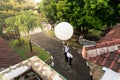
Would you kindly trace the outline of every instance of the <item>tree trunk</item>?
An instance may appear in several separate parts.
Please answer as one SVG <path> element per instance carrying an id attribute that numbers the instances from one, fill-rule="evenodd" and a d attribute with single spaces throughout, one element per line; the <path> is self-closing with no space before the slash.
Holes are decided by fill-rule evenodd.
<path id="1" fill-rule="evenodd" d="M 18 31 L 18 35 L 17 33 L 19 44 L 21 44 L 20 35 L 19 29 Z"/>
<path id="2" fill-rule="evenodd" d="M 19 45 L 21 45 L 20 34 L 19 30 L 20 29 L 16 28 L 15 35 L 19 43 Z"/>
<path id="3" fill-rule="evenodd" d="M 30 39 L 30 35 L 28 31 L 28 37 L 29 41 L 30 51 L 33 52 L 32 44 Z"/>
<path id="4" fill-rule="evenodd" d="M 82 33 L 85 34 L 85 27 L 83 25 L 83 29 Z"/>
<path id="5" fill-rule="evenodd" d="M 82 26 L 81 32 L 84 36 L 85 38 L 87 36 L 88 30 L 85 26 Z"/>
<path id="6" fill-rule="evenodd" d="M 32 45 L 31 41 L 29 40 L 30 51 L 33 52 Z"/>

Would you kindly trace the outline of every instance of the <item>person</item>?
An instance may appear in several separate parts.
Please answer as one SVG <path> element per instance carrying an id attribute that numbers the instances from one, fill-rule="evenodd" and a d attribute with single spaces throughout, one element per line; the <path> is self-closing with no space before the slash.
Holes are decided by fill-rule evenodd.
<path id="1" fill-rule="evenodd" d="M 83 35 L 81 35 L 80 34 L 79 39 L 83 39 Z"/>
<path id="2" fill-rule="evenodd" d="M 65 44 L 62 46 L 64 46 L 63 50 L 64 50 L 65 61 L 68 62 L 67 51 L 68 53 L 69 48 L 67 43 L 63 43 Z"/>
<path id="3" fill-rule="evenodd" d="M 71 53 L 67 52 L 67 53 L 68 65 L 72 66 L 71 65 L 73 57 Z"/>
<path id="4" fill-rule="evenodd" d="M 79 42 L 82 46 L 83 44 L 83 38 L 84 40 L 83 35 L 80 35 L 79 38 Z"/>
<path id="5" fill-rule="evenodd" d="M 88 40 L 84 39 L 83 35 L 80 35 L 79 38 L 79 42 L 82 46 L 86 44 L 87 44 Z"/>

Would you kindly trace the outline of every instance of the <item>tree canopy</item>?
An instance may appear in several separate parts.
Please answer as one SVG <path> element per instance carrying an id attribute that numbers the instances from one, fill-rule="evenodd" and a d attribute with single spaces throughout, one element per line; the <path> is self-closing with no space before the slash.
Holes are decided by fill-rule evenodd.
<path id="1" fill-rule="evenodd" d="M 45 16 L 49 23 L 51 23 L 51 22 L 55 24 L 57 21 L 62 22 L 62 21 L 66 21 L 72 24 L 74 28 L 81 29 L 79 30 L 84 29 L 82 30 L 86 29 L 89 30 L 87 29 L 91 29 L 102 30 L 105 26 L 109 26 L 108 27 L 112 25 L 116 25 L 115 24 L 120 22 L 120 1 L 118 0 L 117 1 L 111 0 L 42 0 L 42 3 L 40 3 L 40 12 Z"/>
<path id="2" fill-rule="evenodd" d="M 26 11 L 24 10 L 34 9 L 34 5 L 33 5 L 32 1 L 24 0 L 0 0 L 0 7 L 1 5 L 0 10 L 0 35 L 2 32 L 3 27 L 5 27 L 5 24 L 4 23 L 6 18 L 7 18 L 17 15 L 15 14 L 20 14 L 18 13 L 22 10 Z"/>
<path id="3" fill-rule="evenodd" d="M 44 16 L 51 25 L 55 24 L 55 23 L 58 19 L 57 18 L 57 14 L 56 10 L 57 12 L 56 8 L 58 8 L 56 6 L 57 0 L 42 0 L 42 2 L 40 4 L 40 11 L 43 18 Z M 45 6 L 46 6 L 46 7 L 45 8 Z"/>
<path id="4" fill-rule="evenodd" d="M 115 24 L 120 22 L 120 1 L 118 0 L 117 1 L 111 0 L 42 0 L 39 5 L 39 7 L 40 7 L 38 11 L 40 14 L 40 18 L 42 18 L 52 25 L 54 26 L 55 24 L 59 22 L 66 21 L 72 24 L 74 28 L 82 31 L 86 30 L 86 31 L 90 29 L 101 30 L 105 28 L 106 25 L 107 27 L 115 25 Z M 26 11 L 35 9 L 34 5 L 33 0 L 27 1 L 29 0 L 0 0 L 0 34 L 2 31 L 3 26 L 5 26 L 4 22 L 6 18 L 14 16 L 20 13 L 22 11 L 20 10 Z"/>

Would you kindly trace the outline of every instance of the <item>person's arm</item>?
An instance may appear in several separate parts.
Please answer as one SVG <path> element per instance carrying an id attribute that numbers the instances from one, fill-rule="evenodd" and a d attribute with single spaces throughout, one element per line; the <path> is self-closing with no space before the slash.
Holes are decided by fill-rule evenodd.
<path id="1" fill-rule="evenodd" d="M 70 52 L 69 54 L 72 59 L 73 57 L 73 56 Z"/>

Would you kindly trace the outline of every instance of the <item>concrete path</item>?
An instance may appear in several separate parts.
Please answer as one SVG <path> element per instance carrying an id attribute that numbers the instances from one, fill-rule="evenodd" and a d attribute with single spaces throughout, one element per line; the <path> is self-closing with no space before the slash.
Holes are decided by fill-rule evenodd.
<path id="1" fill-rule="evenodd" d="M 72 67 L 68 67 L 68 66 L 65 61 L 64 56 L 64 54 L 62 48 L 62 44 L 61 42 L 51 38 L 47 36 L 43 33 L 38 33 L 31 35 L 31 39 L 32 41 L 40 46 L 46 50 L 50 52 L 50 53 L 53 57 L 54 58 L 53 60 L 55 64 L 53 68 L 59 73 L 69 80 L 90 80 L 89 68 L 87 66 L 85 62 L 81 56 L 81 54 L 76 51 L 78 50 L 71 48 L 73 47 L 69 46 L 70 47 L 69 52 L 72 53 L 73 57 L 74 57 L 72 63 Z"/>

